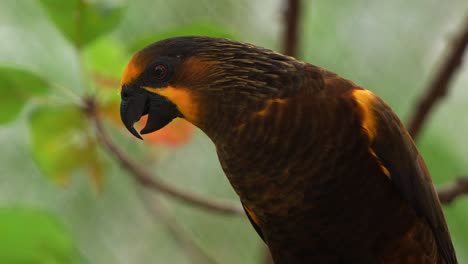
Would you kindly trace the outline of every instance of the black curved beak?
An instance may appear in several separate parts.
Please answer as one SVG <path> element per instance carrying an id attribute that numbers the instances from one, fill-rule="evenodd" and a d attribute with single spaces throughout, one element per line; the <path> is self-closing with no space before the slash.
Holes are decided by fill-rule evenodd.
<path id="1" fill-rule="evenodd" d="M 136 137 L 140 139 L 143 139 L 140 134 L 147 134 L 158 130 L 162 128 L 172 121 L 176 117 L 181 117 L 180 113 L 175 105 L 164 97 L 147 91 L 140 88 L 123 87 L 121 94 L 122 101 L 120 107 L 120 113 L 121 119 L 126 128 Z M 148 119 L 144 128 L 138 133 L 134 127 L 134 123 L 140 120 L 140 118 L 148 113 Z"/>

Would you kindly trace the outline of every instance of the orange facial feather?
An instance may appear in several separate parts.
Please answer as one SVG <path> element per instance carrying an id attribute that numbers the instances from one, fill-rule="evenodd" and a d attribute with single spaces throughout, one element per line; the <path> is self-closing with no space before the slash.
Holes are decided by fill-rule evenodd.
<path id="1" fill-rule="evenodd" d="M 120 85 L 122 87 L 123 85 L 131 83 L 133 81 L 142 73 L 143 69 L 140 65 L 135 62 L 135 58 L 133 58 L 128 64 L 125 69 L 123 75 Z"/>

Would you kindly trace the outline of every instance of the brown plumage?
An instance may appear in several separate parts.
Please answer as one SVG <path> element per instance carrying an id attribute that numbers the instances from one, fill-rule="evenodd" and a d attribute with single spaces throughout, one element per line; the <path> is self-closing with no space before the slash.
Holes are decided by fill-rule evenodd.
<path id="1" fill-rule="evenodd" d="M 253 226 L 268 245 L 276 263 L 456 263 L 456 258 L 442 210 L 425 164 L 407 132 L 393 111 L 378 97 L 369 91 L 326 70 L 271 51 L 248 44 L 221 39 L 202 37 L 178 37 L 154 43 L 136 54 L 129 63 L 122 79 L 122 98 L 121 113 L 123 122 L 135 136 L 140 137 L 132 125 L 144 114 L 149 114 L 148 123 L 141 133 L 150 133 L 164 126 L 176 117 L 185 118 L 203 130 L 214 141 L 223 170 L 239 196 Z"/>

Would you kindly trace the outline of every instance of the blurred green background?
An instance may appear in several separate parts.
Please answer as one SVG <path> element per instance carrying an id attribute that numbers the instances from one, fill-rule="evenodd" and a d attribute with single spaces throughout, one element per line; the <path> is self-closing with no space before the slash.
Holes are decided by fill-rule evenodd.
<path id="1" fill-rule="evenodd" d="M 245 217 L 220 215 L 194 208 L 156 193 L 150 201 L 166 207 L 167 213 L 162 215 L 149 211 L 142 198 L 142 190 L 104 149 L 96 139 L 93 128 L 79 108 L 84 96 L 93 95 L 99 99 L 101 113 L 112 139 L 133 158 L 168 182 L 185 189 L 218 199 L 238 201 L 222 173 L 212 144 L 201 132 L 182 123 L 174 126 L 167 132 L 140 143 L 123 130 L 118 119 L 118 84 L 125 65 L 133 53 L 146 44 L 171 36 L 184 35 L 205 35 L 226 37 L 280 50 L 284 18 L 285 0 L 160 1 L 76 0 L 3 0 L 0 6 L 0 263 L 58 263 L 198 263 L 169 230 L 164 217 L 170 216 L 194 243 L 219 263 L 261 263 L 264 253 L 262 244 Z M 299 59 L 327 68 L 374 91 L 382 97 L 406 120 L 416 99 L 423 91 L 458 27 L 463 23 L 468 11 L 468 2 L 464 0 L 437 1 L 433 0 L 355 0 L 316 0 L 304 2 L 300 27 Z M 418 143 L 436 184 L 442 185 L 468 172 L 468 68 L 466 62 L 453 81 L 450 94 L 431 117 Z M 468 263 L 468 198 L 462 198 L 444 207 L 460 263 Z"/>

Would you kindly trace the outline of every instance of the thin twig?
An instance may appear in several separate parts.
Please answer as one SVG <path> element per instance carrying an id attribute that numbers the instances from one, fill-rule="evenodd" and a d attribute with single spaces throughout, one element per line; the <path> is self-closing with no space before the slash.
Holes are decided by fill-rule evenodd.
<path id="1" fill-rule="evenodd" d="M 187 254 L 187 256 L 192 263 L 214 264 L 218 263 L 202 249 L 198 246 L 196 242 L 192 240 L 191 236 L 178 224 L 174 218 L 163 204 L 155 197 L 151 197 L 149 196 L 155 193 L 143 193 L 142 196 L 144 203 L 147 208 L 149 212 L 156 216 L 155 218 L 162 222 L 167 228 L 170 234 L 180 246 L 184 249 L 183 252 Z"/>
<path id="2" fill-rule="evenodd" d="M 438 189 L 438 193 L 439 199 L 442 204 L 449 204 L 455 199 L 460 196 L 467 194 L 468 194 L 468 178 L 466 175 L 465 177 L 461 177 L 459 178 L 453 183 L 447 186 Z"/>
<path id="3" fill-rule="evenodd" d="M 155 190 L 162 193 L 191 205 L 196 206 L 202 209 L 210 210 L 214 212 L 229 215 L 244 215 L 244 213 L 240 206 L 230 202 L 222 202 L 203 197 L 199 195 L 182 190 L 163 182 L 139 165 L 133 161 L 113 143 L 103 128 L 102 122 L 98 115 L 95 99 L 91 97 L 86 99 L 86 105 L 84 110 L 89 118 L 94 123 L 99 140 L 119 162 L 121 166 L 128 170 L 133 178 L 144 187 Z"/>
<path id="4" fill-rule="evenodd" d="M 436 104 L 438 102 L 447 95 L 450 82 L 458 69 L 462 63 L 462 59 L 468 45 L 468 18 L 455 38 L 445 58 L 442 62 L 433 79 L 429 84 L 424 95 L 419 100 L 408 125 L 408 130 L 414 139 L 416 139 Z M 464 177 L 460 177 L 456 182 L 444 187 L 438 189 L 438 196 L 442 204 L 450 204 L 455 198 L 468 193 L 468 178 Z"/>
<path id="5" fill-rule="evenodd" d="M 297 56 L 298 38 L 298 34 L 299 30 L 298 28 L 300 12 L 301 0 L 287 0 L 287 4 L 285 16 L 285 25 L 283 39 L 282 38 L 283 44 L 283 51 L 286 55 L 293 56 Z"/>
<path id="6" fill-rule="evenodd" d="M 468 44 L 468 19 L 466 19 L 466 23 L 464 23 L 460 32 L 456 37 L 450 47 L 446 57 L 442 62 L 440 67 L 435 74 L 433 79 L 429 84 L 424 95 L 419 100 L 408 125 L 408 130 L 414 140 L 418 135 L 422 128 L 430 113 L 434 108 L 437 102 L 447 95 L 449 84 L 458 68 L 460 67 L 464 53 Z"/>

